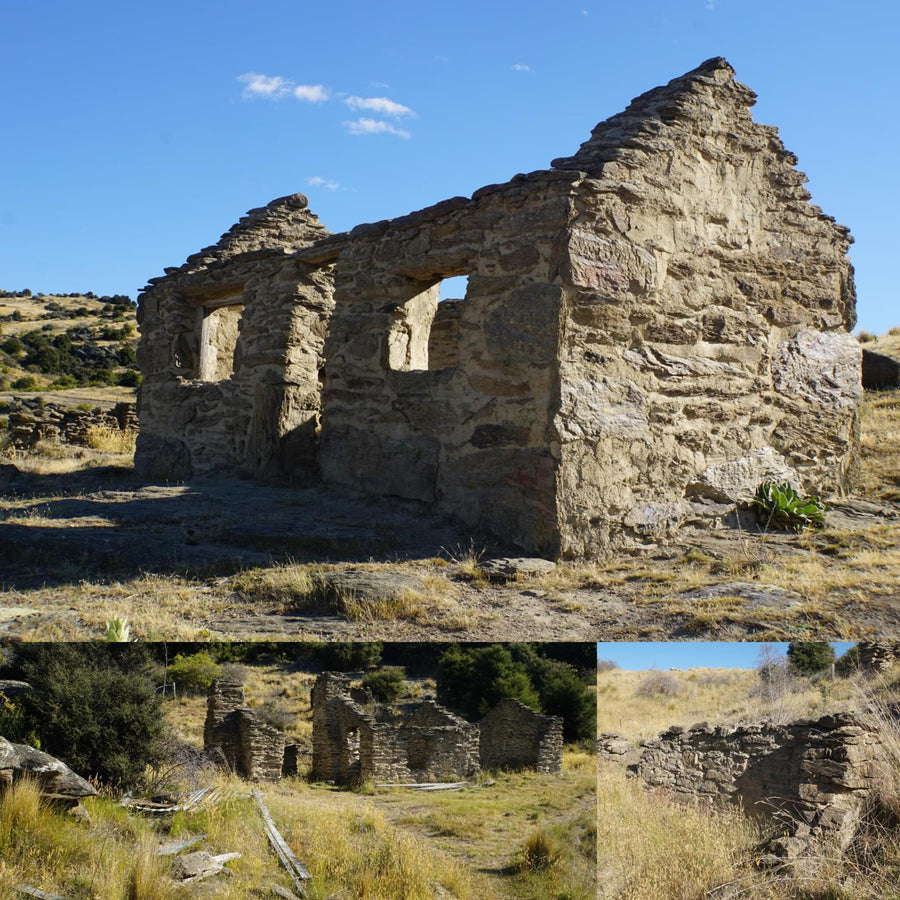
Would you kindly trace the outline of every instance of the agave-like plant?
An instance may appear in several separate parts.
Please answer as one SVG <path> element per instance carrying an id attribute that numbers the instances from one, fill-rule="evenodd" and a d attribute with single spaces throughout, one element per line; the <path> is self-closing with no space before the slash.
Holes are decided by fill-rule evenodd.
<path id="1" fill-rule="evenodd" d="M 132 640 L 130 627 L 127 618 L 117 617 L 114 619 L 106 621 L 106 642 L 131 642 Z"/>
<path id="2" fill-rule="evenodd" d="M 816 528 L 823 527 L 825 523 L 825 507 L 817 497 L 802 497 L 790 484 L 784 483 L 763 482 L 758 485 L 752 504 L 756 510 L 758 518 L 767 527 L 774 526 L 798 531 L 810 527 Z"/>

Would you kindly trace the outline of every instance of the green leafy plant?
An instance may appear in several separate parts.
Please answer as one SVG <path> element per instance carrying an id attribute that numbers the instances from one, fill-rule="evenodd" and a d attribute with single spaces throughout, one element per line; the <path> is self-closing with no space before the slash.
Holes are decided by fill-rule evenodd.
<path id="1" fill-rule="evenodd" d="M 787 483 L 779 484 L 771 482 L 764 482 L 758 485 L 752 504 L 760 521 L 767 527 L 772 526 L 795 530 L 800 530 L 810 527 L 823 527 L 825 522 L 825 506 L 815 497 L 803 497 Z"/>

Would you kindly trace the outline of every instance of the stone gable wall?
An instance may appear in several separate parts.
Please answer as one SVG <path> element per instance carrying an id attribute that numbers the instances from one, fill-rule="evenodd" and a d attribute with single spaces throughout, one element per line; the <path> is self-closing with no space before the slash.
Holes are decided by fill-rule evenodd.
<path id="1" fill-rule="evenodd" d="M 284 735 L 260 720 L 257 714 L 246 706 L 243 683 L 218 678 L 211 684 L 207 700 L 207 715 L 204 728 L 204 750 L 213 759 L 224 764 L 241 777 L 254 781 L 281 779 L 284 763 L 285 741 Z"/>
<path id="2" fill-rule="evenodd" d="M 538 714 L 516 699 L 506 698 L 486 714 L 479 724 L 480 736 L 480 760 L 482 769 L 513 769 L 528 768 L 546 774 L 562 774 L 561 760 L 563 745 L 563 720 L 559 717 Z"/>
<path id="3" fill-rule="evenodd" d="M 319 373 L 327 322 L 332 306 L 329 268 L 309 265 L 289 256 L 287 251 L 306 246 L 328 234 L 307 209 L 303 194 L 274 201 L 226 234 L 219 245 L 188 258 L 188 262 L 152 282 L 139 299 L 140 340 L 137 357 L 144 377 L 140 392 L 141 429 L 136 452 L 136 468 L 146 476 L 177 478 L 210 471 L 238 471 L 264 478 L 288 478 L 302 485 L 316 479 L 318 470 L 315 430 L 320 401 Z"/>
<path id="4" fill-rule="evenodd" d="M 868 800 L 890 777 L 884 750 L 875 730 L 850 713 L 780 725 L 764 724 L 730 729 L 700 725 L 688 730 L 674 728 L 645 744 L 635 773 L 650 786 L 666 789 L 683 802 L 706 804 L 739 803 L 749 815 L 783 822 L 789 834 L 776 847 L 788 857 L 805 853 L 812 843 L 831 839 L 844 848 L 852 838 Z"/>
<path id="5" fill-rule="evenodd" d="M 847 332 L 855 323 L 855 296 L 847 230 L 810 203 L 794 156 L 783 147 L 775 128 L 754 123 L 749 111 L 756 95 L 736 80 L 729 64 L 719 59 L 636 99 L 624 112 L 600 124 L 575 156 L 553 161 L 554 168 L 580 169 L 592 176 L 577 185 L 573 200 L 577 213 L 560 270 L 565 289 L 565 332 L 561 355 L 561 401 L 556 421 L 561 446 L 560 509 L 563 552 L 580 557 L 629 537 L 655 536 L 686 520 L 722 515 L 721 506 L 750 498 L 758 482 L 774 476 L 819 493 L 845 490 L 855 464 L 858 430 L 860 349 Z"/>

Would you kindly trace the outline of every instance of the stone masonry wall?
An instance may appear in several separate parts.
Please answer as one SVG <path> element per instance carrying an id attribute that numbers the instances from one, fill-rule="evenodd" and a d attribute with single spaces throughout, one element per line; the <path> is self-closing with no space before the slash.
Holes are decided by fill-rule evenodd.
<path id="1" fill-rule="evenodd" d="M 211 684 L 207 700 L 207 715 L 204 728 L 204 750 L 213 759 L 224 764 L 238 775 L 253 781 L 280 779 L 282 775 L 285 745 L 285 738 L 280 732 L 260 720 L 257 714 L 246 706 L 243 683 L 218 678 Z"/>
<path id="2" fill-rule="evenodd" d="M 430 700 L 417 704 L 403 717 L 391 709 L 374 704 L 364 707 L 351 698 L 348 677 L 326 672 L 317 679 L 312 692 L 313 720 L 313 778 L 341 783 L 370 780 L 377 782 L 426 782 L 473 777 L 484 766 L 495 768 L 529 768 L 547 774 L 561 773 L 562 719 L 537 714 L 515 700 L 504 700 L 477 725 L 462 719 Z"/>
<path id="3" fill-rule="evenodd" d="M 331 277 L 328 267 L 310 266 L 287 254 L 328 234 L 306 207 L 306 198 L 298 193 L 251 212 L 214 246 L 190 257 L 182 267 L 166 269 L 166 276 L 152 280 L 139 299 L 138 318 L 142 335 L 137 355 L 144 378 L 139 394 L 141 427 L 136 453 L 136 468 L 149 477 L 182 478 L 191 473 L 238 471 L 265 478 L 289 478 L 302 485 L 316 479 L 318 468 L 315 432 L 320 400 L 319 373 L 325 332 L 331 308 Z"/>
<path id="4" fill-rule="evenodd" d="M 486 714 L 479 724 L 480 734 L 480 762 L 483 769 L 511 769 L 528 768 L 547 774 L 562 774 L 563 720 L 559 717 L 538 714 L 516 699 L 506 698 Z"/>
<path id="5" fill-rule="evenodd" d="M 484 524 L 507 539 L 552 554 L 558 545 L 552 411 L 558 390 L 559 312 L 562 295 L 556 269 L 569 214 L 568 192 L 578 173 L 541 172 L 477 190 L 470 199 L 456 198 L 401 218 L 356 228 L 335 248 L 335 307 L 325 348 L 322 432 L 322 466 L 325 479 L 373 494 L 388 494 L 435 503 L 470 525 Z M 468 290 L 451 314 L 437 313 L 437 287 L 442 278 L 468 274 Z M 434 363 L 428 357 L 428 338 L 434 318 L 439 326 L 433 342 Z"/>
<path id="6" fill-rule="evenodd" d="M 561 269 L 564 292 L 564 334 L 561 343 L 561 400 L 556 419 L 561 458 L 559 492 L 562 553 L 581 557 L 624 538 L 658 534 L 683 521 L 722 513 L 716 506 L 750 498 L 758 482 L 774 476 L 819 493 L 844 490 L 855 465 L 859 423 L 860 349 L 848 333 L 855 321 L 855 296 L 847 230 L 810 203 L 796 159 L 782 144 L 775 128 L 754 123 L 749 112 L 756 95 L 737 81 L 726 60 L 716 59 L 634 100 L 625 111 L 598 125 L 576 155 L 553 161 L 555 169 L 580 170 L 590 175 L 574 186 L 572 227 Z"/>
<path id="7" fill-rule="evenodd" d="M 889 772 L 881 742 L 875 730 L 850 713 L 779 725 L 765 724 L 730 729 L 698 725 L 689 730 L 675 728 L 646 743 L 635 772 L 649 785 L 666 789 L 685 802 L 711 804 L 738 803 L 751 815 L 783 822 L 788 836 L 776 842 L 776 851 L 785 856 L 800 856 L 818 842 L 832 840 L 843 848 L 851 841 L 868 798 L 884 784 Z"/>

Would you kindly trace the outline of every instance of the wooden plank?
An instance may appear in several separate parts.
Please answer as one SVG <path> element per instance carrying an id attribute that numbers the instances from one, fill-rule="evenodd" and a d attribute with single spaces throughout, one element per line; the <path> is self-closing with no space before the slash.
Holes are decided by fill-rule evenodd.
<path id="1" fill-rule="evenodd" d="M 18 893 L 43 900 L 66 900 L 66 898 L 45 892 L 39 889 L 30 887 L 22 884 L 18 884 L 14 886 L 14 890 Z"/>
<path id="2" fill-rule="evenodd" d="M 302 897 L 306 896 L 304 881 L 313 878 L 309 872 L 292 851 L 278 830 L 267 808 L 259 791 L 255 788 L 252 793 L 256 800 L 263 818 L 266 832 L 270 842 L 284 867 L 288 873 Z"/>
<path id="3" fill-rule="evenodd" d="M 186 840 L 164 845 L 157 850 L 155 856 L 162 856 L 175 855 L 185 849 L 203 841 L 207 838 L 206 833 Z"/>
<path id="4" fill-rule="evenodd" d="M 379 789 L 398 788 L 423 791 L 458 790 L 473 787 L 472 783 L 466 782 L 458 782 L 454 783 L 378 783 L 374 786 Z"/>

